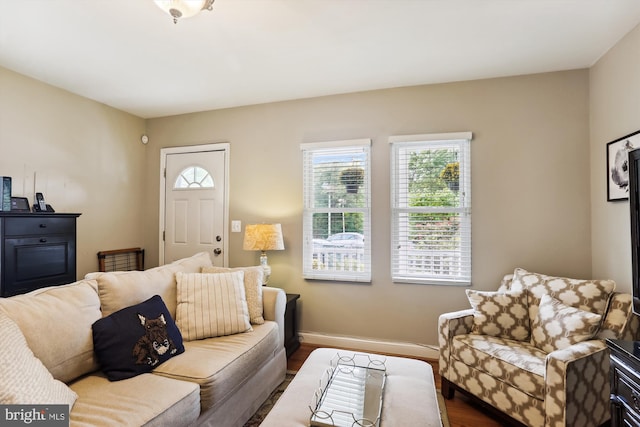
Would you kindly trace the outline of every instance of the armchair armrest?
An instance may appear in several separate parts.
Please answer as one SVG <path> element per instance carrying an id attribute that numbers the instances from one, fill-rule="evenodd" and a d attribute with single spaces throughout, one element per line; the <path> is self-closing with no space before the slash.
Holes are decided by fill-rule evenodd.
<path id="1" fill-rule="evenodd" d="M 546 418 L 544 426 L 585 426 L 590 425 L 599 426 L 610 418 L 609 397 L 610 393 L 609 372 L 609 351 L 604 341 L 600 340 L 589 340 L 571 346 L 565 349 L 553 351 L 547 355 L 545 363 L 545 376 L 546 388 L 544 401 Z"/>
<path id="2" fill-rule="evenodd" d="M 286 306 L 286 294 L 283 289 L 264 286 L 263 288 L 263 316 L 265 320 L 274 321 L 278 324 L 280 339 L 280 343 L 284 348 L 285 320 L 284 321 Z"/>
<path id="3" fill-rule="evenodd" d="M 444 378 L 449 379 L 450 356 L 451 340 L 454 336 L 459 335 L 467 334 L 471 332 L 473 323 L 473 308 L 459 311 L 446 313 L 439 316 L 438 324 L 439 356 L 439 374 Z"/>

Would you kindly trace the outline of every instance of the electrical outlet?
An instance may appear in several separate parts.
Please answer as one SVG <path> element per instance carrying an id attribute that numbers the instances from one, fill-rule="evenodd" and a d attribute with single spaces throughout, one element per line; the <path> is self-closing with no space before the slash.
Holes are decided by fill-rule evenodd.
<path id="1" fill-rule="evenodd" d="M 239 220 L 232 220 L 231 225 L 231 232 L 241 232 L 241 221 Z"/>

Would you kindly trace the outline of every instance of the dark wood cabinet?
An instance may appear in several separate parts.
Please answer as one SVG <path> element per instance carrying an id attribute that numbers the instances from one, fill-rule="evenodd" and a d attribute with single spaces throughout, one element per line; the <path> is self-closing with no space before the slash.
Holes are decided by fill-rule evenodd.
<path id="1" fill-rule="evenodd" d="M 287 298 L 287 302 L 285 312 L 285 346 L 287 358 L 300 347 L 300 343 L 298 335 L 297 320 L 297 301 L 301 296 L 298 294 L 286 294 Z"/>
<path id="2" fill-rule="evenodd" d="M 640 426 L 640 342 L 636 341 L 607 340 L 607 344 L 610 349 L 610 359 L 611 365 L 610 369 L 611 403 L 611 426 L 615 427 L 620 426 Z"/>
<path id="3" fill-rule="evenodd" d="M 28 292 L 42 287 L 65 284 L 76 281 L 76 219 L 80 214 L 34 213 L 13 213 L 5 212 L 0 214 L 0 296 L 5 297 Z"/>

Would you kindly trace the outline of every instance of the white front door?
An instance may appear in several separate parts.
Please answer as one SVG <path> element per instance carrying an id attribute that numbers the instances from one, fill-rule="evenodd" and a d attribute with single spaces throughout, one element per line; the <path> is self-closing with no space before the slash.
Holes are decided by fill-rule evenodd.
<path id="1" fill-rule="evenodd" d="M 164 177 L 164 217 L 161 223 L 161 237 L 160 264 L 167 263 L 205 251 L 209 253 L 215 266 L 226 266 L 227 231 L 225 226 L 227 193 L 226 178 L 226 170 L 228 151 L 219 147 L 220 143 L 208 146 L 184 147 L 172 149 L 163 149 L 161 155 L 165 170 Z"/>

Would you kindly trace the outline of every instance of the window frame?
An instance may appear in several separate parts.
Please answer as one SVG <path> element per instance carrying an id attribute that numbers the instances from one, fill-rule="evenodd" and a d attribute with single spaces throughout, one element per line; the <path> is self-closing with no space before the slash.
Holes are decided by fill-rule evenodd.
<path id="1" fill-rule="evenodd" d="M 197 190 L 202 189 L 207 190 L 215 188 L 215 183 L 211 174 L 207 169 L 201 166 L 196 164 L 192 164 L 182 169 L 182 171 L 178 174 L 174 180 L 173 186 L 172 190 L 177 191 L 193 190 Z M 205 177 L 199 181 L 195 181 L 196 171 L 202 171 L 206 173 Z M 192 169 L 194 173 L 194 180 L 190 181 L 187 178 L 187 171 L 191 171 Z M 178 186 L 178 183 L 181 178 L 187 185 L 186 187 L 182 187 Z M 208 177 L 211 182 L 211 185 L 203 185 L 203 183 Z M 198 185 L 191 185 L 196 184 Z"/>
<path id="2" fill-rule="evenodd" d="M 302 153 L 303 173 L 303 241 L 302 273 L 304 279 L 334 281 L 357 282 L 371 282 L 371 161 L 371 139 L 355 139 L 351 140 L 306 143 L 299 144 Z M 313 217 L 315 213 L 325 213 L 329 211 L 335 213 L 361 213 L 363 220 L 364 249 L 363 257 L 364 271 L 326 270 L 313 269 L 314 240 L 313 231 Z M 365 171 L 360 193 L 365 195 L 365 207 L 331 208 L 320 208 L 315 206 L 313 175 L 313 168 L 308 167 L 312 160 L 308 156 L 341 150 L 350 151 L 361 149 L 365 156 Z"/>
<path id="3" fill-rule="evenodd" d="M 471 222 L 471 158 L 470 147 L 473 136 L 471 132 L 428 134 L 393 136 L 389 137 L 391 162 L 390 173 L 391 188 L 390 197 L 391 219 L 391 245 L 390 272 L 393 283 L 412 283 L 434 285 L 445 285 L 470 286 L 472 274 L 471 241 L 472 237 Z M 401 179 L 399 175 L 400 166 L 399 151 L 404 148 L 413 147 L 426 150 L 432 147 L 458 145 L 459 179 L 461 198 L 459 207 L 442 207 L 430 206 L 418 207 L 400 206 L 400 191 Z M 411 273 L 408 268 L 401 265 L 409 266 L 405 256 L 404 265 L 402 259 L 400 235 L 409 233 L 407 226 L 401 231 L 400 215 L 410 213 L 447 213 L 449 212 L 461 214 L 462 222 L 461 241 L 457 248 L 461 261 L 461 274 L 448 276 L 435 274 L 433 271 L 424 273 Z"/>

